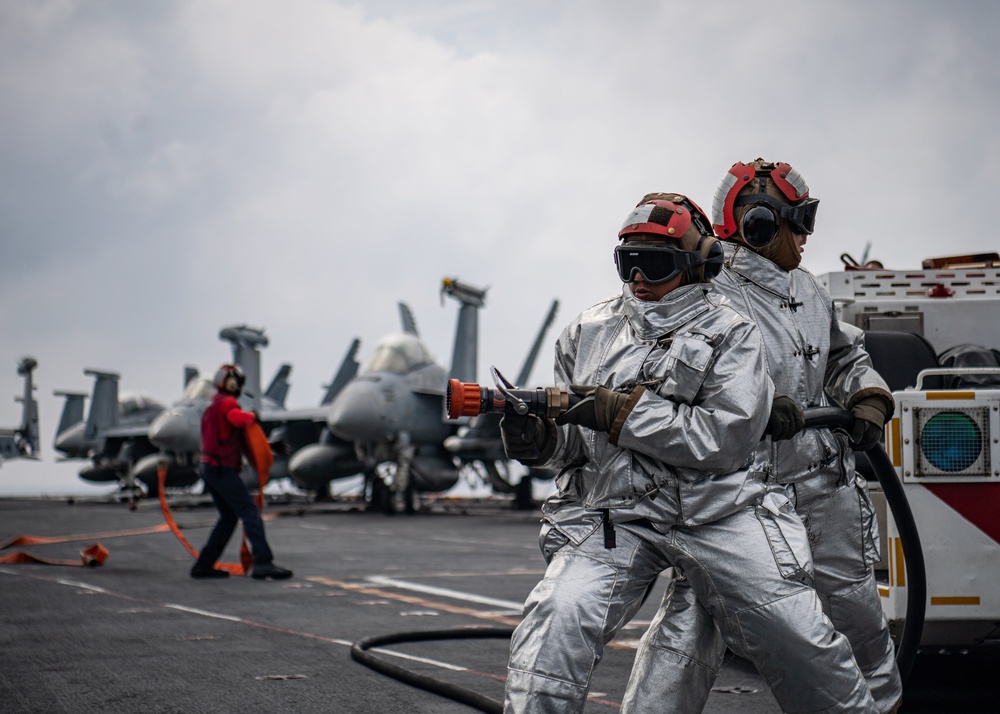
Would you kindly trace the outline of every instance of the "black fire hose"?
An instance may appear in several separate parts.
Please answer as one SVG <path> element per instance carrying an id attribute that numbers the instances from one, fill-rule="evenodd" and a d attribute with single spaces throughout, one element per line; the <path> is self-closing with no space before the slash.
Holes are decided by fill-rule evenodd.
<path id="1" fill-rule="evenodd" d="M 351 655 L 353 659 L 373 669 L 403 682 L 468 705 L 481 711 L 491 714 L 502 714 L 503 703 L 477 692 L 408 670 L 376 656 L 367 650 L 374 647 L 405 642 L 463 639 L 500 638 L 509 639 L 513 632 L 514 627 L 470 627 L 420 632 L 408 632 L 371 637 L 354 643 L 351 648 Z"/>
<path id="2" fill-rule="evenodd" d="M 879 443 L 866 452 L 874 469 L 898 528 L 904 552 L 908 587 L 906 617 L 896 654 L 896 662 L 904 685 L 914 664 L 923 629 L 926 603 L 926 573 L 916 525 L 902 486 L 888 457 Z M 423 632 L 407 632 L 370 637 L 354 643 L 351 649 L 352 659 L 398 680 L 468 705 L 489 714 L 502 714 L 502 703 L 477 692 L 408 670 L 376 656 L 367 650 L 378 646 L 408 642 L 482 638 L 510 638 L 513 632 L 512 627 L 469 627 Z M 817 407 L 805 409 L 805 428 L 839 428 L 849 431 L 854 423 L 854 415 L 837 407 Z"/>
<path id="3" fill-rule="evenodd" d="M 897 477 L 893 466 L 881 444 L 877 444 L 866 452 L 884 493 L 898 530 L 904 553 L 904 559 L 907 578 L 907 601 L 905 622 L 896 653 L 896 662 L 904 685 L 912 669 L 920 642 L 924 624 L 926 605 L 926 571 L 917 526 L 901 483 Z M 853 415 L 837 407 L 817 407 L 805 409 L 805 428 L 840 428 L 850 431 L 854 421 Z"/>

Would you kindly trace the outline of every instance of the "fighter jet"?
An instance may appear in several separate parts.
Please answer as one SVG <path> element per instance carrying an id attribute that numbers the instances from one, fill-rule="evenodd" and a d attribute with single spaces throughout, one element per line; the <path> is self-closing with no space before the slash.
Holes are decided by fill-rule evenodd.
<path id="1" fill-rule="evenodd" d="M 269 438 L 274 441 L 283 441 L 289 444 L 290 457 L 287 463 L 287 475 L 296 487 L 314 494 L 317 500 L 330 500 L 331 481 L 357 475 L 362 472 L 362 466 L 355 456 L 353 444 L 330 433 L 327 424 L 329 407 L 340 392 L 356 375 L 359 367 L 356 357 L 360 344 L 359 339 L 354 339 L 317 408 L 292 409 L 280 414 L 265 411 L 261 419 L 270 427 Z"/>
<path id="2" fill-rule="evenodd" d="M 55 392 L 66 398 L 55 439 L 55 448 L 67 459 L 87 459 L 91 461 L 78 472 L 85 481 L 120 483 L 124 495 L 134 498 L 134 482 L 130 480 L 132 466 L 142 458 L 157 451 L 147 439 L 148 424 L 166 408 L 150 396 L 139 393 L 119 393 L 120 374 L 113 372 L 85 369 L 84 374 L 95 378 L 89 411 L 83 419 L 84 394 L 72 392 Z"/>
<path id="3" fill-rule="evenodd" d="M 82 479 L 93 482 L 114 482 L 120 485 L 122 495 L 132 500 L 141 493 L 136 484 L 141 483 L 146 495 L 156 495 L 158 491 L 158 468 L 161 458 L 168 456 L 167 487 L 186 487 L 198 482 L 197 459 L 177 457 L 187 452 L 178 447 L 178 441 L 194 439 L 196 454 L 200 437 L 200 414 L 214 393 L 210 380 L 199 377 L 197 369 L 187 366 L 184 370 L 185 393 L 169 410 L 147 394 L 118 392 L 119 373 L 88 369 L 83 372 L 95 378 L 89 413 L 83 418 L 85 394 L 73 392 L 55 392 L 66 398 L 54 445 L 65 458 L 89 459 L 90 463 L 78 472 Z M 188 411 L 182 407 L 201 401 L 201 405 L 190 432 L 177 428 L 176 419 L 161 421 L 168 413 L 184 422 Z M 283 400 L 288 391 L 287 378 L 291 365 L 283 365 L 272 383 L 272 390 Z M 225 329 L 220 337 L 232 341 L 253 339 L 238 333 L 243 326 Z M 259 379 L 259 356 L 256 360 L 243 358 L 250 366 L 248 373 Z M 161 453 L 169 446 L 170 454 Z M 234 355 L 238 349 L 234 342 Z"/>
<path id="4" fill-rule="evenodd" d="M 285 442 L 289 455 L 277 451 L 270 472 L 271 481 L 289 477 L 298 488 L 316 493 L 318 499 L 328 498 L 331 479 L 357 475 L 361 470 L 350 445 L 339 442 L 325 432 L 327 406 L 346 383 L 356 375 L 358 364 L 354 358 L 360 343 L 355 338 L 317 408 L 289 409 L 285 408 L 291 364 L 283 364 L 262 396 L 260 389 L 260 348 L 268 345 L 268 340 L 261 329 L 238 325 L 221 329 L 219 338 L 232 344 L 233 362 L 240 365 L 247 377 L 243 394 L 240 399 L 242 408 L 257 411 L 263 428 L 272 442 Z M 149 440 L 162 452 L 136 468 L 144 472 L 136 476 L 144 482 L 155 473 L 159 459 L 165 455 L 168 459 L 168 482 L 174 472 L 196 479 L 200 452 L 201 417 L 216 391 L 210 380 L 199 378 L 189 384 L 185 397 L 159 416 L 149 427 Z M 290 474 L 288 458 L 304 446 L 318 444 L 334 452 L 335 465 L 331 470 L 318 474 L 304 468 Z M 258 476 L 248 469 L 242 474 L 250 487 L 256 486 Z"/>
<path id="5" fill-rule="evenodd" d="M 402 500 L 405 511 L 413 513 L 415 492 L 445 492 L 457 483 L 464 462 L 444 445 L 449 438 L 458 436 L 459 424 L 446 420 L 444 414 L 444 395 L 449 377 L 475 382 L 478 339 L 478 310 L 485 305 L 486 290 L 473 287 L 452 278 L 442 280 L 441 294 L 455 298 L 461 304 L 457 324 L 450 372 L 436 363 L 431 353 L 417 335 L 411 318 L 412 331 L 387 336 L 378 343 L 360 375 L 347 384 L 331 405 L 327 425 L 331 435 L 352 443 L 372 489 L 371 495 L 387 513 L 396 510 L 396 500 Z M 494 454 L 483 449 L 473 449 L 467 441 L 464 456 L 477 459 Z M 300 460 L 312 456 L 308 447 L 301 452 Z M 499 444 L 499 430 L 496 426 L 495 435 Z M 294 458 L 290 467 L 294 470 L 297 464 Z"/>
<path id="6" fill-rule="evenodd" d="M 54 437 L 54 449 L 62 455 L 60 460 L 98 458 L 102 465 L 95 464 L 87 470 L 86 480 L 99 481 L 119 481 L 111 462 L 120 454 L 114 450 L 122 444 L 113 439 L 139 435 L 165 407 L 150 395 L 134 392 L 118 392 L 119 373 L 84 369 L 84 374 L 95 378 L 91 402 L 99 404 L 98 409 L 89 415 L 85 415 L 84 405 L 88 394 L 56 390 L 54 394 L 65 398 L 61 418 Z M 108 437 L 112 438 L 111 444 L 101 442 Z"/>
<path id="7" fill-rule="evenodd" d="M 157 416 L 148 426 L 147 438 L 157 451 L 134 464 L 132 476 L 144 484 L 148 493 L 155 495 L 157 491 L 159 465 L 162 459 L 167 461 L 166 486 L 188 486 L 198 482 L 202 415 L 216 392 L 211 379 L 199 376 L 193 369 L 183 396 Z M 241 325 L 221 328 L 219 339 L 231 343 L 234 363 L 240 365 L 246 376 L 246 384 L 240 402 L 243 409 L 256 411 L 263 418 L 264 413 L 283 410 L 289 387 L 287 379 L 291 371 L 291 364 L 282 364 L 265 393 L 260 392 L 260 348 L 268 345 L 268 340 L 262 329 Z M 287 465 L 281 455 L 276 455 L 275 464 L 271 471 L 271 478 L 280 478 Z M 248 471 L 242 475 L 249 485 L 256 485 L 257 475 Z"/>
<path id="8" fill-rule="evenodd" d="M 38 459 L 40 455 L 39 440 L 38 411 L 37 403 L 34 397 L 33 371 L 37 366 L 37 361 L 31 357 L 23 357 L 18 364 L 17 371 L 24 379 L 23 395 L 15 400 L 22 402 L 22 414 L 20 426 L 13 428 L 0 428 L 0 460 L 18 458 Z"/>

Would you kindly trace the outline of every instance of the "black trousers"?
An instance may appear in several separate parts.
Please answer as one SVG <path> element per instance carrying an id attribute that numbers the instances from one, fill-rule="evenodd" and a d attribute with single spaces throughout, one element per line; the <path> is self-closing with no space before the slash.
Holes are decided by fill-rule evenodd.
<path id="1" fill-rule="evenodd" d="M 274 558 L 265 536 L 263 522 L 258 507 L 240 476 L 238 469 L 201 463 L 200 474 L 219 513 L 219 517 L 196 563 L 198 568 L 211 568 L 218 561 L 234 531 L 238 521 L 242 522 L 256 564 L 270 563 Z"/>

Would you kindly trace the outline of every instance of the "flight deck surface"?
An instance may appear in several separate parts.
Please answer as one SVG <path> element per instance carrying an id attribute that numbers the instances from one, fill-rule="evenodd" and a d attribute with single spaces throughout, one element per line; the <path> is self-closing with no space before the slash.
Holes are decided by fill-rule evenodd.
<path id="1" fill-rule="evenodd" d="M 380 635 L 471 627 L 506 627 L 519 622 L 521 605 L 545 567 L 537 546 L 539 511 L 512 511 L 507 501 L 435 501 L 416 514 L 386 516 L 349 500 L 326 504 L 299 502 L 268 503 L 266 529 L 277 563 L 294 571 L 291 581 L 255 581 L 248 577 L 195 581 L 187 575 L 193 559 L 170 531 L 147 532 L 165 523 L 157 501 L 144 500 L 132 511 L 125 504 L 79 498 L 72 505 L 63 500 L 0 499 L 0 542 L 16 536 L 85 536 L 78 540 L 8 547 L 0 556 L 23 550 L 47 558 L 76 559 L 80 550 L 98 541 L 110 551 L 106 564 L 96 567 L 0 563 L 0 710 L 6 714 L 36 712 L 422 712 L 438 714 L 476 711 L 469 706 L 392 679 L 351 659 L 353 642 Z M 495 638 L 413 642 L 380 647 L 378 657 L 416 672 L 502 701 L 508 640 Z M 968 653 L 921 653 L 905 711 L 996 711 L 999 689 L 995 677 L 979 676 L 1000 665 L 996 650 Z M 612 712 L 619 708 L 638 640 L 654 613 L 665 586 L 660 581 L 635 620 L 609 646 L 593 677 L 588 713 Z M 773 713 L 780 710 L 762 679 L 747 662 L 728 656 L 705 712 Z M 173 515 L 194 547 L 202 546 L 216 513 L 203 497 L 184 496 L 173 499 Z M 238 560 L 235 536 L 224 560 Z"/>

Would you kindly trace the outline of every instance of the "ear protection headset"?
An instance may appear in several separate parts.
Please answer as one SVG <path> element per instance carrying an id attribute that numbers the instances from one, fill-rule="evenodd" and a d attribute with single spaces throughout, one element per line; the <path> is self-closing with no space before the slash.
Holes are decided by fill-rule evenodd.
<path id="1" fill-rule="evenodd" d="M 759 159 L 760 168 L 738 162 L 733 165 L 720 184 L 713 201 L 713 227 L 722 238 L 729 238 L 738 233 L 734 208 L 748 205 L 752 206 L 742 217 L 742 236 L 751 247 L 764 248 L 778 236 L 781 226 L 780 220 L 784 219 L 792 232 L 807 235 L 813 232 L 816 212 L 819 200 L 808 197 L 808 187 L 800 174 L 787 163 L 768 164 Z M 739 195 L 756 176 L 759 186 L 757 193 Z M 784 202 L 767 193 L 769 179 L 788 203 Z"/>

